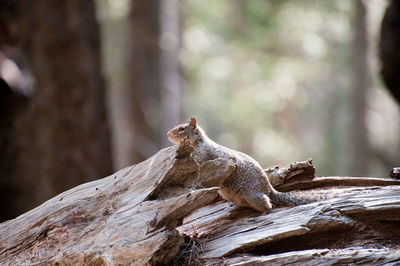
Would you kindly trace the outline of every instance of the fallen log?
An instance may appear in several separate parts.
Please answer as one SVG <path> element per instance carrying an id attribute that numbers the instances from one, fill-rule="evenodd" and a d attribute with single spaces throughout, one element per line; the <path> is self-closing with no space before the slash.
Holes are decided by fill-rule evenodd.
<path id="1" fill-rule="evenodd" d="M 220 264 L 227 265 L 286 265 L 290 264 L 311 265 L 347 265 L 356 263 L 359 265 L 395 265 L 400 255 L 400 251 L 391 251 L 387 249 L 354 248 L 347 248 L 345 249 L 336 251 L 327 249 L 315 249 L 289 252 L 267 256 L 260 256 L 256 257 L 252 256 L 243 256 L 217 260 L 217 259 L 209 261 L 210 265 Z"/>
<path id="2" fill-rule="evenodd" d="M 175 256 L 183 242 L 183 237 L 174 229 L 186 215 L 197 208 L 215 200 L 218 195 L 217 188 L 201 189 L 186 192 L 175 183 L 181 178 L 191 179 L 198 175 L 198 167 L 190 157 L 176 158 L 176 146 L 162 150 L 144 162 L 124 169 L 106 178 L 78 186 L 51 199 L 40 206 L 12 220 L 0 224 L 0 264 L 16 265 L 45 263 L 52 264 L 134 264 L 141 265 L 146 264 L 165 263 Z M 169 191 L 175 194 L 179 187 L 182 192 L 180 196 L 170 197 L 163 194 L 164 199 L 158 199 L 157 195 L 163 186 L 170 187 Z"/>
<path id="3" fill-rule="evenodd" d="M 217 159 L 199 166 L 190 156 L 192 149 L 188 143 L 184 143 L 179 147 L 171 147 L 162 150 L 144 162 L 124 169 L 108 177 L 78 186 L 53 198 L 34 209 L 12 220 L 0 224 L 0 265 L 52 264 L 137 265 L 174 264 L 178 265 L 201 264 L 253 265 L 257 263 L 347 263 L 376 261 L 380 263 L 393 263 L 400 260 L 400 233 L 398 229 L 400 218 L 400 180 L 377 178 L 342 178 L 334 177 L 318 178 L 312 177 L 312 171 L 298 171 L 303 167 L 307 168 L 311 166 L 305 162 L 291 165 L 286 175 L 280 175 L 281 180 L 289 180 L 290 186 L 284 181 L 276 187 L 286 191 L 294 189 L 296 181 L 300 189 L 317 188 L 334 195 L 332 199 L 290 208 L 276 208 L 264 215 L 250 209 L 237 207 L 219 198 L 217 185 L 235 171 L 235 164 L 230 159 Z M 339 189 L 330 187 L 339 184 Z"/>

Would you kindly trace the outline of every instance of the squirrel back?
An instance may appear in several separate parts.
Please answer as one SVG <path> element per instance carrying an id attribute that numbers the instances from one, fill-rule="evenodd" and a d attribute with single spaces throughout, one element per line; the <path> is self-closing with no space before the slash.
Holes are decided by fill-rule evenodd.
<path id="1" fill-rule="evenodd" d="M 218 144 L 211 140 L 206 134 L 202 128 L 197 125 L 196 118 L 191 118 L 189 123 L 176 126 L 167 133 L 170 141 L 175 144 L 179 144 L 184 139 L 188 139 L 194 147 L 194 151 L 192 156 L 196 162 L 200 165 L 207 161 L 219 158 L 229 158 L 233 159 L 236 165 L 236 173 L 225 179 L 220 186 L 220 193 L 223 198 L 234 203 L 235 205 L 240 206 L 249 207 L 265 213 L 269 211 L 273 206 L 294 206 L 309 203 L 316 200 L 305 195 L 293 192 L 283 193 L 276 191 L 271 185 L 265 172 L 258 162 L 251 157 L 241 152 L 233 150 Z"/>

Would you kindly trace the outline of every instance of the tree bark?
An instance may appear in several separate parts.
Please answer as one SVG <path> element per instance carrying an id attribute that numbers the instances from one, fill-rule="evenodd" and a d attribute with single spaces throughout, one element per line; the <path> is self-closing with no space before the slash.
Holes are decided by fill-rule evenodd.
<path id="1" fill-rule="evenodd" d="M 177 0 L 170 0 L 160 1 L 156 0 L 142 1 L 130 0 L 131 5 L 128 20 L 128 55 L 125 61 L 126 69 L 126 82 L 118 96 L 116 124 L 116 167 L 121 168 L 135 162 L 139 162 L 150 156 L 162 147 L 168 146 L 168 141 L 166 135 L 159 132 L 165 132 L 181 120 L 181 97 L 179 60 L 178 59 L 180 45 L 179 4 Z"/>
<path id="2" fill-rule="evenodd" d="M 367 101 L 367 94 L 370 84 L 370 80 L 367 56 L 368 52 L 368 46 L 367 33 L 366 18 L 367 12 L 365 4 L 362 0 L 356 0 L 355 2 L 354 32 L 353 51 L 353 65 L 354 73 L 352 99 L 352 117 L 350 129 L 352 149 L 351 154 L 350 172 L 352 175 L 363 176 L 368 176 L 369 154 L 369 143 L 366 125 Z"/>
<path id="3" fill-rule="evenodd" d="M 124 167 L 134 162 L 139 162 L 156 152 L 160 146 L 160 108 L 160 54 L 159 47 L 160 25 L 159 20 L 160 4 L 158 0 L 140 1 L 132 0 L 128 20 L 129 30 L 128 35 L 129 51 L 129 55 L 126 60 L 126 76 L 127 78 L 125 87 L 121 92 L 121 106 L 122 110 L 119 125 L 117 129 L 122 137 L 116 139 L 117 150 L 118 156 L 117 167 Z"/>
<path id="4" fill-rule="evenodd" d="M 103 80 L 101 70 L 99 31 L 93 1 L 29 1 L 25 0 L 11 1 L 5 0 L 0 5 L 1 15 L 0 24 L 4 32 L 0 39 L 1 44 L 16 47 L 24 56 L 36 82 L 33 92 L 22 106 L 14 106 L 18 111 L 8 129 L 8 144 L 4 151 L 2 159 L 7 160 L 7 171 L 1 168 L 0 178 L 10 184 L 16 192 L 11 199 L 0 199 L 8 207 L 1 210 L 1 220 L 12 218 L 7 210 L 13 209 L 20 213 L 28 210 L 51 197 L 78 184 L 101 177 L 111 172 L 110 140 L 106 114 Z"/>
<path id="5" fill-rule="evenodd" d="M 160 21 L 161 25 L 160 48 L 160 62 L 161 86 L 162 90 L 161 97 L 161 132 L 166 132 L 179 122 L 181 119 L 181 108 L 182 103 L 180 67 L 179 61 L 180 41 L 181 38 L 180 33 L 180 23 L 179 0 L 165 0 L 160 2 Z M 161 145 L 164 147 L 169 146 L 169 142 L 167 136 L 165 135 L 161 137 Z"/>

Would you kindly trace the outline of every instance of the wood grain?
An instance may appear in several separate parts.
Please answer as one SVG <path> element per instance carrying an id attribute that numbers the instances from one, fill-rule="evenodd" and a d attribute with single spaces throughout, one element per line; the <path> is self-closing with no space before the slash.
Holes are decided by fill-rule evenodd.
<path id="1" fill-rule="evenodd" d="M 330 199 L 296 207 L 274 208 L 270 213 L 263 215 L 251 209 L 237 207 L 219 197 L 217 184 L 237 170 L 234 164 L 230 159 L 216 159 L 200 166 L 189 156 L 193 150 L 186 146 L 173 147 L 162 150 L 144 162 L 124 169 L 103 179 L 84 184 L 60 194 L 34 209 L 12 220 L 0 224 L 0 265 L 58 264 L 65 265 L 150 265 L 170 263 L 174 265 L 221 265 L 306 264 L 346 264 L 395 263 L 400 261 L 400 187 L 395 179 L 352 177 L 327 177 L 311 178 L 297 175 L 301 167 L 310 168 L 308 164 L 294 164 L 284 169 L 288 176 L 280 174 L 280 187 L 286 190 L 295 189 L 295 182 L 306 193 L 324 193 L 330 195 Z M 308 187 L 319 188 L 315 191 L 304 190 Z"/>

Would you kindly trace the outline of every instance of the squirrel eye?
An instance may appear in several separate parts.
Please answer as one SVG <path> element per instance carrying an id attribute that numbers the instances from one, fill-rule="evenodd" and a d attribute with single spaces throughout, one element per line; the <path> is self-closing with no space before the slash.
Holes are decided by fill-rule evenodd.
<path id="1" fill-rule="evenodd" d="M 181 127 L 178 129 L 178 132 L 184 131 L 184 129 L 185 128 Z"/>

